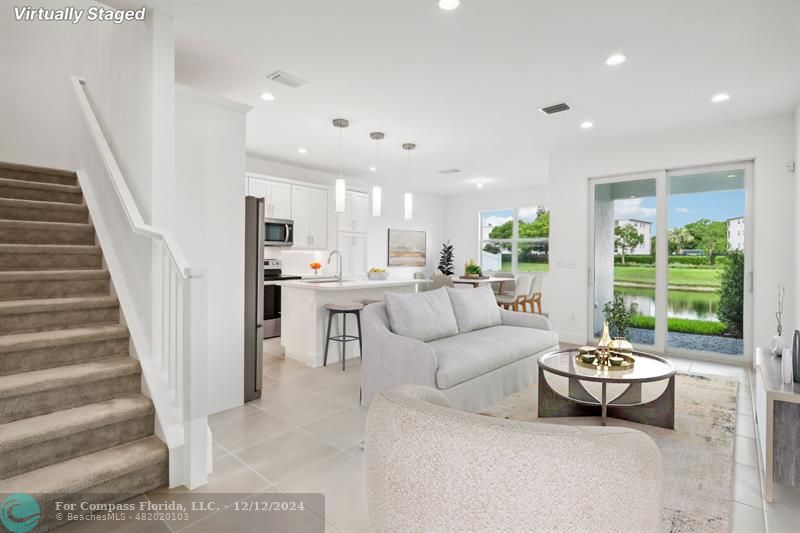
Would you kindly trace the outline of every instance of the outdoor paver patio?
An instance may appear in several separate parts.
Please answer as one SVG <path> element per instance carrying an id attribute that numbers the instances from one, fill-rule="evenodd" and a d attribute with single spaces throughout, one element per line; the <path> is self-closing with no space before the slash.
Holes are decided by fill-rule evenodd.
<path id="1" fill-rule="evenodd" d="M 740 355 L 744 352 L 743 340 L 729 337 L 668 332 L 667 342 L 667 346 L 673 348 L 685 349 L 735 355 Z M 632 343 L 639 344 L 654 344 L 654 330 L 635 328 L 629 328 L 629 339 Z"/>

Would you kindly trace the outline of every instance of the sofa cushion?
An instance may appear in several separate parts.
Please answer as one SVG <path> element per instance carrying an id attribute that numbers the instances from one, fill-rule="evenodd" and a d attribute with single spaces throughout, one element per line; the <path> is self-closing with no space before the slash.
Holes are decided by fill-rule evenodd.
<path id="1" fill-rule="evenodd" d="M 396 334 L 426 342 L 447 337 L 458 334 L 458 327 L 449 298 L 444 288 L 420 293 L 397 293 L 387 292 L 383 294 L 391 331 Z"/>
<path id="2" fill-rule="evenodd" d="M 438 389 L 446 389 L 547 349 L 555 348 L 558 344 L 558 336 L 555 332 L 531 328 L 500 325 L 434 341 L 429 343 L 436 353 L 438 364 L 436 380 Z"/>
<path id="3" fill-rule="evenodd" d="M 499 325 L 501 321 L 500 309 L 497 304 L 493 290 L 488 286 L 471 289 L 457 289 L 447 288 L 447 292 L 451 302 L 458 326 L 459 334 Z"/>

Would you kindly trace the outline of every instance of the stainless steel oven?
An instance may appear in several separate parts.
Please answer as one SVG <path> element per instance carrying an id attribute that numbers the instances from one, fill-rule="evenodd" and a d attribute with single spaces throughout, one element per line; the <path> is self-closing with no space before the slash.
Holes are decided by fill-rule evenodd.
<path id="1" fill-rule="evenodd" d="M 264 224 L 264 246 L 293 246 L 293 220 L 281 219 L 266 218 Z"/>

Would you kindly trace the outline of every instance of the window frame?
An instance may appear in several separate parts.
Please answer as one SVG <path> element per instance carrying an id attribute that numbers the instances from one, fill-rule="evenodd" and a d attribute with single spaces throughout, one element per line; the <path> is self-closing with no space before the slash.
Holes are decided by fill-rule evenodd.
<path id="1" fill-rule="evenodd" d="M 519 238 L 519 212 L 523 209 L 544 209 L 549 213 L 551 208 L 543 206 L 530 206 L 528 207 L 498 208 L 479 210 L 478 215 L 479 220 L 478 229 L 479 253 L 479 264 L 483 270 L 483 256 L 484 246 L 488 243 L 511 243 L 511 268 L 510 272 L 515 275 L 520 273 L 518 266 L 519 245 L 529 243 L 534 244 L 538 238 Z M 482 234 L 484 213 L 488 213 L 496 211 L 508 211 L 512 211 L 512 237 L 509 239 L 484 239 Z M 549 250 L 547 256 L 547 270 L 543 271 L 537 271 L 535 273 L 546 274 L 550 271 L 549 256 Z M 550 232 L 548 232 L 548 250 L 549 246 Z M 501 269 L 502 267 L 502 258 L 501 260 Z"/>

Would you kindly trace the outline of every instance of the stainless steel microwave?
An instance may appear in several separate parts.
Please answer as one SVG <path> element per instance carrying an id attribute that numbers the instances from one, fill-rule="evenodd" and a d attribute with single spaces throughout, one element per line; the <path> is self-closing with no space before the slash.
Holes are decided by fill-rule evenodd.
<path id="1" fill-rule="evenodd" d="M 264 224 L 264 246 L 293 246 L 293 220 L 266 218 Z"/>

